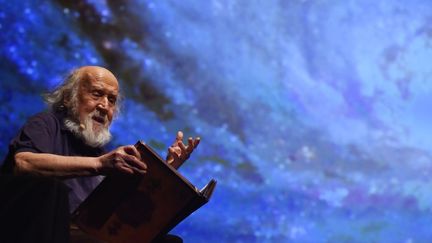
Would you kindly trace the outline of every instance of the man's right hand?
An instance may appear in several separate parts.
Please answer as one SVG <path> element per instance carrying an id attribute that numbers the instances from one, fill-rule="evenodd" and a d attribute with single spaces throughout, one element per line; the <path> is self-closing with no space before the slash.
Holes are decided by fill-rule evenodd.
<path id="1" fill-rule="evenodd" d="M 108 153 L 103 155 L 98 158 L 100 163 L 100 170 L 101 174 L 121 173 L 132 174 L 145 174 L 147 171 L 147 166 L 141 159 L 140 153 L 138 151 L 132 144 L 127 146 L 122 146 Z"/>

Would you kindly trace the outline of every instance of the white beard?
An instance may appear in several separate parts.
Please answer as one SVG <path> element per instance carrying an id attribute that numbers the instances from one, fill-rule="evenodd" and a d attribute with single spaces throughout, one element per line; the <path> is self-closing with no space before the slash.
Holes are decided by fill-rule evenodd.
<path id="1" fill-rule="evenodd" d="M 82 123 L 80 124 L 73 120 L 69 118 L 64 119 L 64 124 L 68 130 L 69 130 L 84 141 L 84 143 L 92 147 L 102 147 L 110 141 L 112 136 L 107 126 L 101 127 L 98 131 L 94 131 L 93 126 L 95 121 L 91 118 L 95 115 L 100 115 L 100 113 L 96 110 L 91 113 L 87 115 Z M 108 122 L 105 116 L 106 123 Z"/>

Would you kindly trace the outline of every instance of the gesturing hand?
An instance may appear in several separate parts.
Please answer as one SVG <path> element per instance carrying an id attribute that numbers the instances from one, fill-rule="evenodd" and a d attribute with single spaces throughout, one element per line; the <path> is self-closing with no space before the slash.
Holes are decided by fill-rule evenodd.
<path id="1" fill-rule="evenodd" d="M 188 138 L 188 145 L 186 146 L 183 142 L 183 134 L 180 130 L 179 132 L 178 130 L 176 138 L 174 142 L 168 149 L 167 162 L 175 168 L 178 169 L 190 156 L 190 155 L 193 151 L 198 145 L 200 141 L 200 138 L 198 137 L 194 139 L 191 137 Z"/>
<path id="2" fill-rule="evenodd" d="M 102 174 L 107 174 L 119 172 L 129 174 L 144 174 L 147 170 L 147 166 L 141 159 L 140 153 L 138 151 L 132 144 L 127 146 L 123 146 L 116 149 L 106 154 L 99 157 L 99 160 L 101 164 L 101 170 Z"/>

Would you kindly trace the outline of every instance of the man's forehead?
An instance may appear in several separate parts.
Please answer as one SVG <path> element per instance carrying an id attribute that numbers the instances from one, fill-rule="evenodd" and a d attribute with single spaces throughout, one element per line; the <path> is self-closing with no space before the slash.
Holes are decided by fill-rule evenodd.
<path id="1" fill-rule="evenodd" d="M 118 85 L 117 83 L 107 82 L 104 80 L 89 80 L 88 79 L 87 84 L 88 87 L 97 88 L 103 89 L 106 88 L 118 91 Z"/>
<path id="2" fill-rule="evenodd" d="M 82 80 L 81 83 L 85 88 L 90 88 L 107 89 L 113 92 L 118 92 L 119 87 L 118 83 L 116 79 L 113 75 L 105 75 L 102 73 L 93 73 L 89 72 L 84 75 Z"/>

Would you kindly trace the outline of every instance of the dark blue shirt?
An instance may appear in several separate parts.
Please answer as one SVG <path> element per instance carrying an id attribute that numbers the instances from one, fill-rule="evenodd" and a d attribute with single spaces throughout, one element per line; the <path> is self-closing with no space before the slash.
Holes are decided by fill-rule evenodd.
<path id="1" fill-rule="evenodd" d="M 59 113 L 49 112 L 44 112 L 35 115 L 29 119 L 21 129 L 18 134 L 11 142 L 9 146 L 9 151 L 4 161 L 2 171 L 8 173 L 12 173 L 15 164 L 14 157 L 15 154 L 21 152 L 47 153 L 66 156 L 81 156 L 96 157 L 102 155 L 105 151 L 101 148 L 94 148 L 87 145 L 79 138 L 78 138 L 64 126 L 64 122 L 65 114 L 60 112 Z M 92 176 L 90 177 L 80 177 L 69 179 L 65 179 L 64 183 L 71 188 L 69 195 L 70 211 L 72 212 L 102 180 L 103 176 Z"/>

